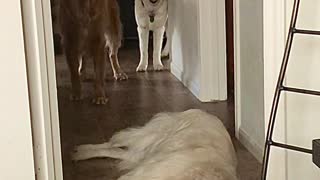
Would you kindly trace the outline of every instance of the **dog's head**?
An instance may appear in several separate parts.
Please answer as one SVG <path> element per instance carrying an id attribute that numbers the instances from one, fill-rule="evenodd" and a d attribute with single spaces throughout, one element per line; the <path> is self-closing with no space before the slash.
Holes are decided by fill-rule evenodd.
<path id="1" fill-rule="evenodd" d="M 141 2 L 145 9 L 147 9 L 149 11 L 153 11 L 160 8 L 166 0 L 141 0 Z"/>

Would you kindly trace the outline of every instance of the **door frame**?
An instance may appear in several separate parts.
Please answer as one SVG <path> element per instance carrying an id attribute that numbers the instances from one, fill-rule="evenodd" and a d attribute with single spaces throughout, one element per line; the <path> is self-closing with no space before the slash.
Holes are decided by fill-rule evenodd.
<path id="1" fill-rule="evenodd" d="M 263 1 L 263 16 L 264 16 L 263 20 L 264 52 L 264 88 L 265 124 L 265 134 L 267 133 L 267 129 L 271 110 L 272 102 L 279 73 L 283 57 L 286 41 L 288 29 L 288 18 L 291 19 L 287 15 L 287 11 L 291 11 L 291 6 L 288 10 L 288 0 L 278 1 L 280 0 L 272 0 L 270 1 Z M 273 148 L 271 153 L 268 177 L 270 179 L 279 179 L 288 180 L 288 176 L 287 171 L 288 164 L 287 150 Z M 279 104 L 277 116 L 277 125 L 275 131 L 276 140 L 287 144 L 287 130 L 286 113 L 285 106 L 287 99 L 287 95 L 285 92 L 282 96 L 282 100 Z"/>
<path id="2" fill-rule="evenodd" d="M 55 68 L 54 53 L 50 0 L 31 0 L 29 1 L 22 1 L 22 10 L 26 52 L 27 56 L 28 82 L 30 93 L 31 109 L 32 119 L 32 129 L 34 145 L 35 163 L 35 167 L 37 176 L 37 180 L 63 180 L 62 161 L 59 123 L 58 104 Z M 227 85 L 226 78 L 219 78 L 219 84 L 220 88 L 223 87 L 224 91 L 226 91 L 226 87 L 220 85 L 223 84 Z M 226 68 L 226 64 L 218 64 L 221 66 Z M 226 95 L 222 95 L 221 99 L 225 99 Z M 211 21 L 208 17 L 206 21 Z"/>
<path id="3" fill-rule="evenodd" d="M 273 97 L 279 72 L 286 39 L 287 25 L 286 21 L 288 17 L 286 17 L 287 5 L 287 0 L 282 1 L 276 0 L 270 0 L 268 1 L 263 1 L 263 39 L 264 79 L 264 117 L 265 127 L 268 127 L 269 116 Z M 240 133 L 242 117 L 241 114 L 241 68 L 240 64 L 241 60 L 241 50 L 240 44 L 241 40 L 240 33 L 240 0 L 234 0 L 234 40 L 235 48 L 234 46 L 235 62 L 235 127 L 236 137 L 240 140 Z M 282 170 L 287 167 L 287 158 L 286 151 L 282 151 L 274 150 L 272 154 L 268 178 L 273 179 L 287 179 L 286 170 Z M 284 101 L 279 104 L 279 108 L 277 118 L 278 119 L 277 130 L 282 132 L 276 132 L 278 140 L 285 143 L 287 142 L 286 131 L 286 116 L 285 107 L 286 95 L 283 96 Z M 247 147 L 256 147 L 250 143 L 250 140 L 246 139 Z M 262 154 L 261 150 L 257 150 L 258 154 Z M 261 131 L 267 132 L 267 129 L 261 129 Z"/>
<path id="4" fill-rule="evenodd" d="M 235 134 L 238 140 L 240 137 L 240 133 L 239 133 L 241 125 L 241 74 L 240 59 L 241 59 L 240 52 L 240 10 L 239 12 L 240 7 L 240 3 L 238 0 L 234 0 L 233 12 L 234 16 L 234 63 L 235 79 L 234 77 L 235 84 L 234 88 L 235 108 Z"/>
<path id="5" fill-rule="evenodd" d="M 31 0 L 29 1 L 22 1 L 24 30 L 28 69 L 28 78 L 30 92 L 31 108 L 34 139 L 34 148 L 37 173 L 37 180 L 63 180 L 59 123 L 57 93 L 54 57 L 52 29 L 51 14 L 50 0 Z M 240 23 L 239 19 L 240 15 L 239 9 L 240 5 L 238 0 L 234 0 L 234 29 L 235 83 L 235 115 L 236 135 L 239 139 L 239 129 L 241 125 L 241 99 L 240 46 Z M 269 16 L 265 16 L 263 21 L 277 24 Z M 275 10 L 271 8 L 265 8 L 264 15 L 268 12 L 274 12 Z M 277 7 L 276 14 L 281 14 L 283 9 Z M 277 44 L 279 39 L 273 38 L 272 44 Z M 271 1 L 275 4 L 281 1 Z M 272 61 L 269 67 L 272 67 Z M 269 99 L 270 95 L 265 97 Z"/>
<path id="6" fill-rule="evenodd" d="M 36 180 L 63 180 L 62 164 L 58 109 L 57 92 L 54 55 L 51 14 L 50 0 L 31 0 L 29 1 L 21 1 L 22 5 L 22 14 L 25 43 L 25 48 L 27 63 L 27 70 L 31 115 L 35 166 Z"/>

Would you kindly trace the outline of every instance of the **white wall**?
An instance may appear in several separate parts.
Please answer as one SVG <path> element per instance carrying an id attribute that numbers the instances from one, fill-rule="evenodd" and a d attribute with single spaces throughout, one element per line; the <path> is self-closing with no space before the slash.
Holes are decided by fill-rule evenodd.
<path id="1" fill-rule="evenodd" d="M 311 149 L 312 139 L 320 138 L 320 97 L 292 94 L 288 94 L 286 97 L 285 107 L 286 115 L 286 121 L 287 143 L 306 147 Z M 296 87 L 316 90 L 320 90 L 320 80 L 319 76 L 320 62 L 320 38 L 315 36 L 297 35 L 294 41 L 291 58 L 286 81 L 286 85 Z M 302 180 L 300 179 L 316 180 L 320 179 L 320 169 L 312 164 L 311 156 L 299 153 L 292 152 L 288 152 L 287 162 L 288 166 L 288 180 Z M 320 5 L 320 1 L 302 1 L 297 25 L 299 28 L 320 30 L 320 13 L 319 9 Z M 287 27 L 289 24 L 292 6 L 292 0 L 287 0 Z"/>
<path id="2" fill-rule="evenodd" d="M 272 1 L 264 1 L 263 4 L 264 17 L 263 21 L 264 25 L 263 29 L 264 37 L 264 103 L 264 107 L 265 127 L 267 128 L 269 122 L 269 118 L 276 85 L 279 73 L 284 51 L 287 33 L 285 31 L 287 28 L 284 22 L 286 18 L 285 13 L 286 1 L 270 0 Z M 286 155 L 284 150 L 279 148 L 272 148 L 271 152 L 269 169 L 268 176 L 269 179 L 287 179 L 286 168 Z M 277 124 L 275 127 L 274 140 L 281 142 L 286 142 L 286 135 L 285 128 L 286 124 L 285 120 L 286 116 L 284 109 L 286 96 L 282 96 L 279 106 L 277 116 Z M 265 131 L 262 128 L 261 131 Z"/>
<path id="3" fill-rule="evenodd" d="M 23 38 L 20 3 L 20 0 L 11 0 L 9 1 L 1 1 L 0 10 L 0 20 L 1 24 L 0 35 L 0 60 L 0 78 L 1 86 L 0 91 L 1 95 L 0 108 L 0 120 L 1 124 L 0 129 L 0 179 L 7 180 L 31 180 L 35 179 L 34 170 L 32 146 L 30 115 L 27 84 L 25 59 Z"/>
<path id="4" fill-rule="evenodd" d="M 186 87 L 190 89 L 192 93 L 202 101 L 224 100 L 227 98 L 226 67 L 226 52 L 225 27 L 224 0 L 219 0 L 215 1 L 209 0 L 203 0 L 199 1 L 191 0 L 181 0 L 177 1 L 169 1 L 169 32 L 172 45 L 171 56 L 171 70 L 174 75 L 185 84 Z"/>
<path id="5" fill-rule="evenodd" d="M 236 35 L 238 39 L 237 43 L 239 48 L 237 65 L 238 67 L 236 72 L 239 77 L 237 85 L 238 94 L 237 105 L 237 109 L 241 122 L 237 122 L 238 124 L 237 130 L 240 141 L 255 155 L 257 159 L 261 160 L 264 141 L 264 74 L 263 51 L 263 0 L 258 0 L 254 1 L 250 0 L 242 0 L 238 2 L 238 9 L 236 9 L 238 17 L 237 27 L 239 31 Z"/>
<path id="6" fill-rule="evenodd" d="M 171 41 L 171 48 L 172 46 L 171 55 L 170 53 L 172 61 L 171 65 L 171 69 L 174 75 L 179 79 L 198 97 L 200 96 L 201 65 L 200 62 L 199 31 L 199 13 L 198 8 L 199 2 L 192 0 L 182 0 L 178 1 L 170 1 L 169 4 L 169 22 Z"/>
<path id="7" fill-rule="evenodd" d="M 312 139 L 319 138 L 320 136 L 318 116 L 319 116 L 320 99 L 316 97 L 286 93 L 281 98 L 274 139 L 281 142 L 311 148 Z M 275 87 L 275 79 L 274 74 L 278 72 L 282 58 L 285 40 L 291 16 L 292 6 L 293 0 L 281 1 L 274 0 L 270 1 L 265 1 L 264 33 L 265 57 L 265 104 L 267 108 L 266 118 L 270 111 L 268 110 L 271 105 L 270 101 L 272 97 L 271 93 Z M 318 71 L 320 66 L 319 57 L 320 37 L 299 35 L 294 39 L 293 47 L 287 73 L 285 85 L 316 90 L 320 90 L 320 82 Z M 311 156 L 305 154 L 273 148 L 271 155 L 271 164 L 268 179 L 300 180 L 301 179 L 315 180 L 320 178 L 320 173 L 318 168 L 312 163 Z M 320 29 L 320 14 L 318 10 L 320 6 L 320 2 L 316 1 L 301 1 L 301 10 L 299 14 L 298 23 L 298 28 L 315 29 Z"/>

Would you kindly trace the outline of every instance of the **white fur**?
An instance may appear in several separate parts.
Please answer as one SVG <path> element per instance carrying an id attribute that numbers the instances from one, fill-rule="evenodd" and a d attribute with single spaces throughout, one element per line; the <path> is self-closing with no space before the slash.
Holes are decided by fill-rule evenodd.
<path id="1" fill-rule="evenodd" d="M 163 70 L 163 65 L 161 61 L 161 50 L 163 42 L 163 37 L 165 32 L 168 15 L 168 0 L 157 0 L 160 2 L 154 6 L 149 0 L 135 0 L 135 16 L 138 26 L 138 30 L 140 49 L 140 62 L 136 70 L 139 71 L 146 71 L 148 66 L 148 54 L 149 32 L 153 30 L 153 49 L 154 47 L 153 56 L 153 66 L 154 70 Z M 162 55 L 167 56 L 169 52 L 169 48 L 167 43 Z M 150 14 L 154 14 L 154 22 L 150 22 Z"/>
<path id="2" fill-rule="evenodd" d="M 220 120 L 216 117 L 199 110 L 190 110 L 180 113 L 162 113 L 157 115 L 148 123 L 142 127 L 129 129 L 121 131 L 113 136 L 109 142 L 97 145 L 82 145 L 77 147 L 72 160 L 84 160 L 99 157 L 109 157 L 123 160 L 119 164 L 119 170 L 127 170 L 127 172 L 117 180 L 236 180 L 236 158 L 232 142 L 228 133 Z"/>

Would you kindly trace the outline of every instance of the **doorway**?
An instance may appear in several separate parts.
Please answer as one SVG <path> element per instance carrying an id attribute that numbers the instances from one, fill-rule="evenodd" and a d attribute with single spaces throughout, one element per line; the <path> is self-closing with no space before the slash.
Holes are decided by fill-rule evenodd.
<path id="1" fill-rule="evenodd" d="M 134 1 L 123 0 L 119 0 L 118 2 L 120 7 L 121 15 L 121 20 L 123 25 L 123 29 L 124 33 L 123 32 L 123 37 L 125 41 L 132 40 L 138 40 L 137 25 L 135 18 L 135 16 L 133 16 L 134 12 Z"/>
<path id="2" fill-rule="evenodd" d="M 69 101 L 70 83 L 69 74 L 63 54 L 57 55 L 55 60 L 56 66 L 56 73 L 58 89 L 59 114 L 61 133 L 62 148 L 64 175 L 64 179 L 82 179 L 107 177 L 112 179 L 118 176 L 113 161 L 97 160 L 74 165 L 70 159 L 70 153 L 75 145 L 87 143 L 97 143 L 105 141 L 114 133 L 127 127 L 141 125 L 148 121 L 155 113 L 166 111 L 181 111 L 193 108 L 197 108 L 205 110 L 220 117 L 223 121 L 231 134 L 234 134 L 234 106 L 233 102 L 220 102 L 202 103 L 177 79 L 168 71 L 158 73 L 150 72 L 142 74 L 134 72 L 138 59 L 138 48 L 135 43 L 131 44 L 125 42 L 119 54 L 122 66 L 125 68 L 130 78 L 128 82 L 116 82 L 112 80 L 112 76 L 110 70 L 107 74 L 106 84 L 107 84 L 107 92 L 110 99 L 109 104 L 103 107 L 93 106 L 90 102 L 90 96 L 92 92 L 93 77 L 83 83 L 85 98 L 82 102 L 76 103 Z M 133 28 L 133 23 L 132 18 L 126 19 L 130 14 L 122 14 L 124 28 L 129 27 Z M 135 34 L 129 30 L 124 30 L 125 39 L 135 39 Z M 237 146 L 246 157 L 250 156 L 241 145 L 237 144 Z M 132 8 L 132 5 L 125 4 L 125 8 Z M 134 17 L 132 9 L 125 12 L 131 12 L 131 17 Z M 93 70 L 92 64 L 88 72 Z M 123 1 L 119 1 L 120 6 Z"/>
<path id="3" fill-rule="evenodd" d="M 235 80 L 234 75 L 235 77 L 234 68 L 234 13 L 233 0 L 225 0 L 226 10 L 226 36 L 227 64 L 227 73 L 228 97 L 234 98 L 234 82 Z"/>
<path id="4" fill-rule="evenodd" d="M 88 80 L 82 82 L 84 99 L 80 102 L 72 102 L 68 99 L 70 92 L 70 74 L 63 54 L 57 54 L 55 60 L 58 91 L 58 99 L 62 152 L 64 179 L 66 180 L 79 179 L 98 179 L 103 177 L 105 179 L 115 179 L 121 174 L 116 169 L 114 160 L 95 160 L 84 162 L 74 164 L 71 160 L 70 153 L 76 145 L 82 144 L 93 143 L 93 144 L 108 141 L 113 134 L 125 128 L 142 125 L 149 121 L 154 115 L 160 112 L 179 112 L 194 108 L 204 110 L 216 115 L 222 119 L 230 134 L 234 134 L 234 106 L 232 101 L 203 103 L 198 100 L 170 71 L 170 61 L 165 59 L 163 61 L 167 70 L 162 72 L 156 72 L 136 73 L 135 70 L 139 60 L 139 51 L 137 33 L 137 29 L 134 16 L 134 5 L 132 1 L 123 0 L 119 2 L 123 27 L 124 37 L 123 45 L 119 52 L 119 56 L 120 64 L 129 77 L 128 81 L 120 82 L 114 81 L 112 77 L 112 71 L 108 67 L 106 78 L 106 90 L 109 101 L 107 105 L 101 107 L 93 105 L 90 98 L 93 94 L 93 66 L 90 62 L 88 66 Z M 152 43 L 150 43 L 150 49 L 152 49 Z"/>

